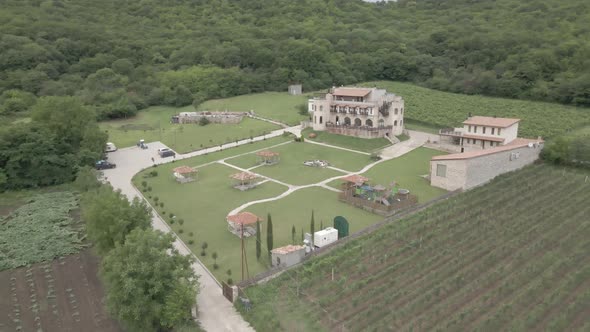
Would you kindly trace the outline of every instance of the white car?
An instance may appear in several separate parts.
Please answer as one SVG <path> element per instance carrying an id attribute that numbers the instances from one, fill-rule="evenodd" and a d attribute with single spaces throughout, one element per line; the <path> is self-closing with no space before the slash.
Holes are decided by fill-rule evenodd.
<path id="1" fill-rule="evenodd" d="M 114 143 L 110 142 L 107 142 L 106 145 L 105 152 L 113 152 L 117 150 L 117 148 Z"/>

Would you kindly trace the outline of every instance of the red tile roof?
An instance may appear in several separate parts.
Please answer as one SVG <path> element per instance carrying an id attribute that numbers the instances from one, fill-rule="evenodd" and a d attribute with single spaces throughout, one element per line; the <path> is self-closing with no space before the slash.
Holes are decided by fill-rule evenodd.
<path id="1" fill-rule="evenodd" d="M 287 246 L 276 248 L 271 250 L 272 253 L 279 254 L 285 254 L 303 249 L 306 247 L 299 245 L 287 245 Z"/>
<path id="2" fill-rule="evenodd" d="M 175 168 L 172 170 L 176 173 L 183 174 L 187 174 L 196 173 L 198 170 L 194 168 L 187 166 L 180 166 Z"/>
<path id="3" fill-rule="evenodd" d="M 478 157 L 497 153 L 505 151 L 509 151 L 515 149 L 527 146 L 531 143 L 541 143 L 545 142 L 541 139 L 533 139 L 517 138 L 509 143 L 505 145 L 486 149 L 446 155 L 436 156 L 431 159 L 431 161 L 444 160 L 458 160 L 469 159 Z"/>
<path id="4" fill-rule="evenodd" d="M 256 155 L 263 157 L 269 157 L 278 156 L 279 154 L 278 152 L 274 152 L 269 150 L 264 150 L 256 153 Z"/>
<path id="5" fill-rule="evenodd" d="M 230 175 L 230 177 L 236 180 L 242 181 L 256 179 L 258 176 L 256 174 L 248 172 L 239 172 L 241 173 L 237 173 Z"/>
<path id="6" fill-rule="evenodd" d="M 350 88 L 343 87 L 339 88 L 335 88 L 332 93 L 334 95 L 341 96 L 362 97 L 366 96 L 367 95 L 371 92 L 371 89 L 367 88 Z"/>
<path id="7" fill-rule="evenodd" d="M 243 212 L 233 215 L 227 216 L 227 221 L 230 222 L 237 224 L 245 224 L 243 225 L 253 224 L 257 222 L 258 221 L 263 221 L 260 218 L 252 213 L 248 212 Z"/>
<path id="8" fill-rule="evenodd" d="M 460 137 L 466 138 L 484 140 L 489 141 L 500 142 L 504 142 L 505 140 L 504 138 L 498 137 L 488 136 L 480 135 L 464 134 Z"/>
<path id="9" fill-rule="evenodd" d="M 473 116 L 463 122 L 463 124 L 472 125 L 479 125 L 493 127 L 498 127 L 503 128 L 508 127 L 520 121 L 520 119 L 512 118 L 500 118 L 480 116 Z"/>
<path id="10" fill-rule="evenodd" d="M 350 175 L 343 178 L 341 179 L 344 181 L 355 183 L 361 183 L 361 184 L 369 181 L 369 178 L 367 178 L 357 174 L 352 174 L 354 175 Z"/>

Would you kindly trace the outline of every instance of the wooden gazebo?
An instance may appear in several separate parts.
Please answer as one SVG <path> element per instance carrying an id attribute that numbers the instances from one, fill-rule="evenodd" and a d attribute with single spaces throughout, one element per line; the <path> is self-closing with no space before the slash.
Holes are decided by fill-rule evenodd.
<path id="1" fill-rule="evenodd" d="M 239 237 L 248 237 L 256 234 L 256 228 L 254 225 L 259 221 L 263 220 L 251 212 L 241 212 L 236 214 L 227 216 L 228 230 Z"/>
<path id="2" fill-rule="evenodd" d="M 231 178 L 235 180 L 233 187 L 242 191 L 248 190 L 254 188 L 258 183 L 258 179 L 260 178 L 256 174 L 248 172 L 239 172 L 241 173 L 237 173 L 230 175 L 230 179 Z"/>
<path id="3" fill-rule="evenodd" d="M 273 165 L 279 163 L 280 159 L 280 155 L 278 152 L 274 152 L 269 150 L 264 150 L 256 153 L 256 154 L 258 158 L 258 164 L 265 165 Z"/>
<path id="4" fill-rule="evenodd" d="M 173 174 L 176 180 L 180 183 L 186 183 L 194 181 L 198 178 L 197 177 L 198 170 L 195 168 L 187 166 L 181 166 L 173 169 Z"/>
<path id="5" fill-rule="evenodd" d="M 355 184 L 353 185 L 360 186 L 368 182 L 369 180 L 369 178 L 356 174 L 352 174 L 341 179 L 346 183 Z"/>

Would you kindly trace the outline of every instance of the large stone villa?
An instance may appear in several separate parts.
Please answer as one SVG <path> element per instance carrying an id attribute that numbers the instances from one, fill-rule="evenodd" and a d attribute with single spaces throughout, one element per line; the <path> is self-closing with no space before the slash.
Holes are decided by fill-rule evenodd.
<path id="1" fill-rule="evenodd" d="M 463 124 L 463 128 L 444 129 L 440 131 L 440 147 L 447 150 L 460 152 L 452 154 L 433 157 L 430 163 L 430 175 L 431 185 L 448 190 L 455 190 L 459 189 L 466 190 L 483 184 L 501 174 L 519 169 L 537 160 L 545 142 L 540 138 L 534 139 L 517 138 L 519 119 L 503 118 L 477 116 L 469 117 Z"/>
<path id="2" fill-rule="evenodd" d="M 364 138 L 393 137 L 403 133 L 403 124 L 404 102 L 403 98 L 392 93 L 388 93 L 385 89 L 350 87 L 332 88 L 323 96 L 310 99 L 308 103 L 308 110 L 311 116 L 311 124 L 314 130 Z"/>

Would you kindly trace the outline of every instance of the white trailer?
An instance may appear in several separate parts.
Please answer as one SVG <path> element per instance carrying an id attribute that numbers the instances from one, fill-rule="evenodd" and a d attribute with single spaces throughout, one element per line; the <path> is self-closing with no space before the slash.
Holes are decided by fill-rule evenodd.
<path id="1" fill-rule="evenodd" d="M 117 148 L 114 143 L 110 142 L 107 142 L 106 145 L 105 152 L 113 152 L 117 150 Z"/>
<path id="2" fill-rule="evenodd" d="M 314 233 L 313 243 L 315 247 L 320 248 L 327 245 L 337 241 L 338 239 L 338 230 L 332 227 L 328 227 L 328 228 L 318 231 Z"/>

